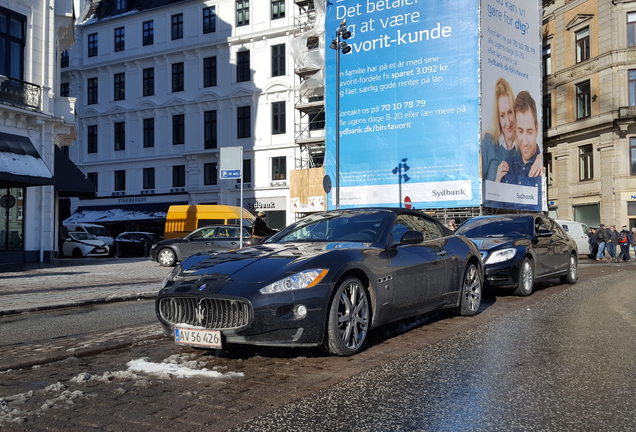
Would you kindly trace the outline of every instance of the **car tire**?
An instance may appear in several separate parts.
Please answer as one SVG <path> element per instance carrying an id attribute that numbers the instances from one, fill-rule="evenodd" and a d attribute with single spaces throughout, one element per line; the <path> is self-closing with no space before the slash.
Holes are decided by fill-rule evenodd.
<path id="1" fill-rule="evenodd" d="M 468 316 L 474 315 L 478 312 L 481 302 L 483 287 L 483 281 L 481 273 L 476 264 L 471 262 L 466 267 L 461 283 L 461 296 L 459 306 L 456 311 L 459 315 Z"/>
<path id="2" fill-rule="evenodd" d="M 533 291 L 534 279 L 534 269 L 532 261 L 529 258 L 525 257 L 522 262 L 520 266 L 517 287 L 513 293 L 514 295 L 521 296 L 526 296 L 530 295 Z"/>
<path id="3" fill-rule="evenodd" d="M 72 257 L 75 258 L 79 258 L 83 257 L 83 253 L 82 252 L 79 248 L 74 248 L 72 252 Z"/>
<path id="4" fill-rule="evenodd" d="M 368 293 L 362 282 L 358 278 L 348 277 L 339 284 L 329 305 L 324 348 L 330 354 L 341 356 L 350 356 L 360 351 L 366 339 L 370 321 L 370 306 Z"/>
<path id="5" fill-rule="evenodd" d="M 572 253 L 570 256 L 568 263 L 568 269 L 566 274 L 560 277 L 561 283 L 566 284 L 564 283 L 571 284 L 575 284 L 578 278 L 578 260 L 576 254 Z"/>
<path id="6" fill-rule="evenodd" d="M 157 262 L 162 266 L 167 267 L 171 267 L 175 265 L 176 261 L 176 254 L 172 249 L 168 248 L 163 248 L 165 249 L 161 249 L 157 255 Z"/>

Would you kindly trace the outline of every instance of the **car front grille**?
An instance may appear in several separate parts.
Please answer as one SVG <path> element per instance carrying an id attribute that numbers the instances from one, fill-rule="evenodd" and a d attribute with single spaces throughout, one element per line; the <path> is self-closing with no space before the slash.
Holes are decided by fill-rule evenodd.
<path id="1" fill-rule="evenodd" d="M 249 323 L 252 316 L 252 309 L 249 303 L 243 300 L 210 298 L 176 297 L 167 297 L 159 299 L 159 312 L 162 319 L 172 324 L 185 324 L 212 329 L 233 329 L 245 326 Z"/>

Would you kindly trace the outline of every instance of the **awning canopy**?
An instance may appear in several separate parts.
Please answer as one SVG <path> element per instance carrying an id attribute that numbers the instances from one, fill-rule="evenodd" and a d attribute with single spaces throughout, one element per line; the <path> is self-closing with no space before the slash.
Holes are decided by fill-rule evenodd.
<path id="1" fill-rule="evenodd" d="M 28 137 L 0 132 L 0 185 L 6 187 L 32 186 L 51 185 L 55 183 L 51 172 L 44 162 Z"/>
<path id="2" fill-rule="evenodd" d="M 55 190 L 63 197 L 74 197 L 91 198 L 95 197 L 95 185 L 85 177 L 81 170 L 70 160 L 63 150 L 56 145 L 55 150 L 54 176 L 55 178 Z"/>
<path id="3" fill-rule="evenodd" d="M 67 219 L 63 222 L 86 223 L 107 223 L 148 220 L 162 220 L 166 218 L 167 211 L 170 205 L 177 204 L 187 204 L 185 203 L 156 203 L 134 204 L 104 206 L 80 207 Z"/>

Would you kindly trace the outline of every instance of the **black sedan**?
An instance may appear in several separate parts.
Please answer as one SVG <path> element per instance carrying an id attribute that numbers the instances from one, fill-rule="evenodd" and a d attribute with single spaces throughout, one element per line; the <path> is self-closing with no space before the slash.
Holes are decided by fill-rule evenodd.
<path id="1" fill-rule="evenodd" d="M 118 234 L 114 241 L 114 245 L 116 256 L 121 257 L 148 257 L 151 246 L 164 238 L 154 233 L 146 232 L 125 232 Z"/>
<path id="2" fill-rule="evenodd" d="M 560 225 L 547 216 L 532 214 L 512 214 L 504 215 L 476 217 L 464 222 L 455 233 L 470 238 L 478 247 L 483 259 L 486 284 L 493 287 L 513 288 L 516 295 L 526 296 L 532 293 L 535 281 L 545 280 L 558 277 L 564 283 L 574 284 L 577 280 L 578 258 L 576 242 L 564 232 Z"/>
<path id="3" fill-rule="evenodd" d="M 240 242 L 240 235 L 239 226 L 227 225 L 210 225 L 198 229 L 194 231 L 182 238 L 168 239 L 153 244 L 150 250 L 150 258 L 163 266 L 173 266 L 178 262 L 194 254 L 202 252 L 209 252 L 217 250 L 226 250 L 239 248 Z M 243 228 L 243 235 L 244 245 L 251 245 L 255 240 L 251 238 L 251 233 L 245 228 Z"/>
<path id="4" fill-rule="evenodd" d="M 478 312 L 481 300 L 483 273 L 478 250 L 470 240 L 455 235 L 437 221 L 412 210 L 377 208 L 332 211 L 313 214 L 283 229 L 262 244 L 233 251 L 194 255 L 177 266 L 166 279 L 156 301 L 156 312 L 168 335 L 174 337 L 176 343 L 211 348 L 220 348 L 226 343 L 278 346 L 321 346 L 334 355 L 353 355 L 362 348 L 369 330 L 384 323 L 442 308 L 449 308 L 462 315 L 472 315 Z"/>

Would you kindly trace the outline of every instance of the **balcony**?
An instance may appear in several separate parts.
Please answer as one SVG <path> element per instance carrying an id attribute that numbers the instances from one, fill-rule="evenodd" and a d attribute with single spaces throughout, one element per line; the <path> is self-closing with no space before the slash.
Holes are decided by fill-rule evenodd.
<path id="1" fill-rule="evenodd" d="M 40 111 L 41 109 L 41 104 L 42 90 L 40 86 L 30 83 L 12 78 L 8 78 L 0 75 L 0 103 L 12 105 L 16 107 Z"/>

